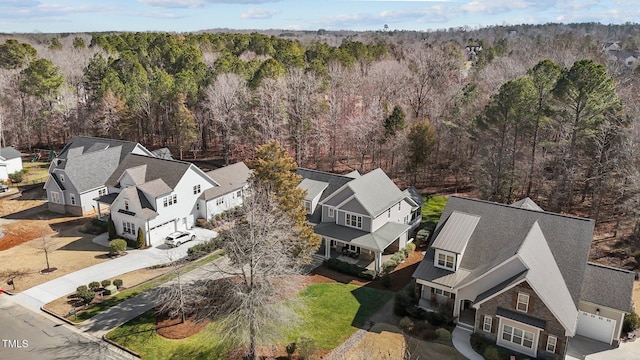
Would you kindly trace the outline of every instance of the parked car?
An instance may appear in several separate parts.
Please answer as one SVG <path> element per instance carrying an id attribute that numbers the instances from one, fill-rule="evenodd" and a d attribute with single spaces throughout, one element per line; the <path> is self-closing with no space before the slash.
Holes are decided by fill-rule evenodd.
<path id="1" fill-rule="evenodd" d="M 0 184 L 0 192 L 7 192 L 9 190 L 9 186 L 8 186 L 4 184 Z"/>
<path id="2" fill-rule="evenodd" d="M 165 244 L 171 247 L 177 247 L 186 242 L 195 240 L 196 236 L 194 232 L 189 230 L 182 231 L 177 231 L 170 234 L 165 238 Z"/>

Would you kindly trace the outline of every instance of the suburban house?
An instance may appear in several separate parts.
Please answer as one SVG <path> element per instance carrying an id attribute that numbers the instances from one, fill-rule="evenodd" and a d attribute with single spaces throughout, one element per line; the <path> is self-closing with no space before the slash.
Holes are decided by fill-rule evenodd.
<path id="1" fill-rule="evenodd" d="M 371 257 L 374 262 L 376 272 L 380 272 L 382 264 L 382 254 L 386 251 L 395 251 L 409 243 L 409 233 L 418 226 L 421 220 L 421 203 L 417 203 L 409 190 L 401 191 L 380 168 L 363 175 L 356 172 L 345 175 L 340 175 L 307 169 L 298 169 L 297 173 L 303 178 L 298 187 L 307 191 L 304 204 L 307 209 L 309 221 L 313 224 L 315 233 L 322 237 L 322 243 L 319 255 L 329 259 L 332 255 L 332 251 L 336 253 L 347 253 L 357 257 Z"/>
<path id="2" fill-rule="evenodd" d="M 94 198 L 104 195 L 108 193 L 105 183 L 128 153 L 152 156 L 151 152 L 138 143 L 120 140 L 79 136 L 71 139 L 65 146 L 57 157 L 52 160 L 49 169 L 49 177 L 45 183 L 44 188 L 47 193 L 49 211 L 80 216 L 96 210 Z"/>
<path id="3" fill-rule="evenodd" d="M 235 207 L 242 206 L 244 193 L 248 186 L 248 182 L 251 172 L 244 162 L 239 162 L 206 173 L 218 186 L 213 187 L 203 191 L 198 200 L 198 211 L 197 215 L 199 218 L 210 219 L 216 215 L 222 213 Z"/>
<path id="4" fill-rule="evenodd" d="M 458 325 L 491 339 L 498 345 L 533 357 L 563 360 L 569 340 L 577 335 L 609 344 L 619 343 L 624 315 L 631 311 L 634 273 L 588 262 L 589 253 L 595 221 L 587 219 L 546 212 L 528 198 L 509 205 L 455 196 L 450 196 L 423 260 L 413 274 L 420 297 L 420 306 L 429 310 L 446 305 L 458 321 Z"/>
<path id="5" fill-rule="evenodd" d="M 161 244 L 166 236 L 175 231 L 193 228 L 196 218 L 216 215 L 211 209 L 218 210 L 222 207 L 214 205 L 220 198 L 225 199 L 229 196 L 235 200 L 238 191 L 242 191 L 244 184 L 237 186 L 228 184 L 234 179 L 225 167 L 214 171 L 227 176 L 217 176 L 218 182 L 191 163 L 135 154 L 128 154 L 105 183 L 108 188 L 108 193 L 96 199 L 100 218 L 104 207 L 108 207 L 111 219 L 114 223 L 118 235 L 128 239 L 137 239 L 138 229 L 142 231 L 147 245 L 152 246 Z M 247 166 L 235 164 L 231 166 L 231 171 L 241 171 Z M 216 189 L 225 189 L 210 196 L 205 195 Z"/>
<path id="6" fill-rule="evenodd" d="M 9 146 L 0 149 L 0 180 L 5 181 L 9 179 L 9 175 L 20 171 L 23 169 L 22 162 L 22 156 L 20 152 L 14 148 Z"/>

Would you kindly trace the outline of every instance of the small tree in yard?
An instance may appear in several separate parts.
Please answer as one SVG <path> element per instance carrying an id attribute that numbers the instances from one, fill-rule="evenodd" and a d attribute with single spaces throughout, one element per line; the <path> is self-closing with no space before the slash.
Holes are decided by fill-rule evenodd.
<path id="1" fill-rule="evenodd" d="M 106 279 L 102 281 L 101 280 L 101 284 L 103 288 L 105 288 L 110 285 L 111 285 L 111 281 L 107 279 Z"/>
<path id="2" fill-rule="evenodd" d="M 125 240 L 121 239 L 115 239 L 109 242 L 110 249 L 110 253 L 113 255 L 119 255 L 126 250 L 126 248 L 127 244 Z"/>
<path id="3" fill-rule="evenodd" d="M 78 288 L 77 295 L 82 301 L 85 304 L 89 304 L 95 297 L 95 292 L 91 290 L 90 290 L 85 287 L 86 288 Z"/>
<path id="4" fill-rule="evenodd" d="M 144 248 L 146 245 L 145 237 L 143 232 L 141 228 L 138 228 L 136 243 L 136 247 L 139 249 Z"/>
<path id="5" fill-rule="evenodd" d="M 120 289 L 123 285 L 123 280 L 119 279 L 115 279 L 114 281 L 113 279 L 113 285 L 117 287 L 116 288 Z"/>
<path id="6" fill-rule="evenodd" d="M 256 347 L 258 343 L 273 344 L 283 339 L 285 332 L 299 324 L 302 304 L 298 297 L 284 301 L 283 295 L 297 293 L 296 283 L 286 276 L 300 274 L 302 263 L 298 258 L 310 255 L 306 253 L 301 255 L 299 244 L 289 240 L 296 235 L 295 221 L 276 202 L 267 187 L 254 183 L 252 187 L 252 194 L 245 199 L 244 214 L 236 215 L 234 226 L 221 232 L 220 237 L 223 241 L 223 248 L 230 264 L 217 267 L 210 278 L 183 288 L 187 296 L 181 297 L 182 303 L 173 295 L 173 301 L 160 300 L 163 311 L 173 311 L 177 316 L 182 305 L 201 318 L 208 317 L 216 319 L 223 338 L 228 343 L 241 346 L 246 350 L 246 359 L 257 359 Z"/>
<path id="7" fill-rule="evenodd" d="M 107 229 L 110 241 L 111 239 L 115 239 L 117 236 L 117 234 L 114 222 L 113 221 L 110 217 L 107 224 Z"/>
<path id="8" fill-rule="evenodd" d="M 101 285 L 100 282 L 96 281 L 93 281 L 88 284 L 88 289 L 92 290 L 92 291 L 100 288 Z"/>

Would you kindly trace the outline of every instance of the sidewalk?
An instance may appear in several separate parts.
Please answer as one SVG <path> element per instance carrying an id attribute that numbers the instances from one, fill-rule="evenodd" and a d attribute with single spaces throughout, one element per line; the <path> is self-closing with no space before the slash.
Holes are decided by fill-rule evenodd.
<path id="1" fill-rule="evenodd" d="M 156 306 L 157 292 L 162 291 L 162 288 L 177 283 L 176 279 L 161 285 L 157 288 L 149 290 L 119 304 L 87 320 L 80 325 L 83 330 L 93 336 L 100 338 L 113 329 L 131 320 Z M 227 257 L 222 257 L 208 264 L 181 275 L 181 283 L 187 283 L 194 282 L 203 278 L 213 278 L 210 272 L 217 267 L 225 269 L 229 267 L 229 261 Z"/>
<path id="2" fill-rule="evenodd" d="M 452 341 L 454 346 L 459 352 L 470 360 L 485 360 L 482 356 L 475 352 L 471 346 L 470 341 L 471 331 L 464 329 L 459 326 L 456 326 L 452 333 Z"/>

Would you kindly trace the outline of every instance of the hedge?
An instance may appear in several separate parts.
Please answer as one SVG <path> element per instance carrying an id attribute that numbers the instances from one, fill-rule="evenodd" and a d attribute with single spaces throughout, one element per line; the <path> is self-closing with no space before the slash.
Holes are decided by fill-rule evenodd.
<path id="1" fill-rule="evenodd" d="M 206 242 L 197 244 L 191 247 L 187 250 L 187 254 L 190 260 L 199 258 L 211 253 L 216 250 L 220 248 L 222 244 L 222 240 L 219 238 L 213 238 Z"/>
<path id="2" fill-rule="evenodd" d="M 327 267 L 333 270 L 358 277 L 368 280 L 373 280 L 376 276 L 375 271 L 367 269 L 363 267 L 338 260 L 338 259 L 333 258 L 325 261 Z"/>

